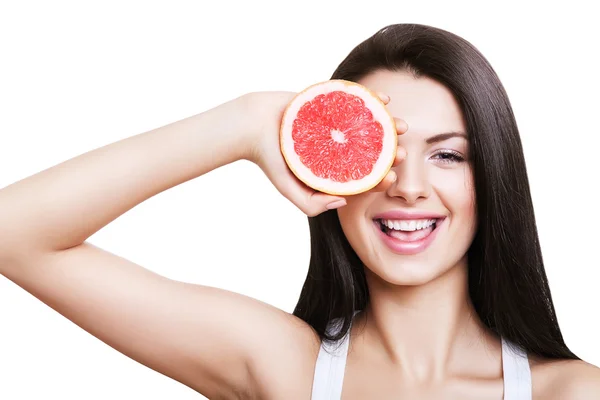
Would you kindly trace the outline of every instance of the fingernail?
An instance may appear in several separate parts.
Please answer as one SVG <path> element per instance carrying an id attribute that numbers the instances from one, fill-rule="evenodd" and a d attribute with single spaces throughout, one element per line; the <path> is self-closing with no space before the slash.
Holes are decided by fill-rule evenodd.
<path id="1" fill-rule="evenodd" d="M 400 120 L 397 123 L 397 128 L 398 126 L 399 130 L 406 131 L 408 130 L 408 123 L 407 125 L 406 121 Z"/>
<path id="2" fill-rule="evenodd" d="M 330 203 L 326 205 L 326 208 L 329 210 L 336 209 L 345 205 L 346 205 L 346 202 L 343 198 L 342 200 L 338 200 Z"/>

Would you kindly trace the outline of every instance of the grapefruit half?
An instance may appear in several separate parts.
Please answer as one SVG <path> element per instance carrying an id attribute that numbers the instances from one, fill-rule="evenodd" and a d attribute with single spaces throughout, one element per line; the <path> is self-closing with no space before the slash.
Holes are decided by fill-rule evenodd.
<path id="1" fill-rule="evenodd" d="M 311 86 L 296 95 L 287 106 L 282 118 L 280 130 L 280 146 L 282 154 L 289 168 L 298 179 L 315 190 L 334 195 L 351 195 L 368 191 L 382 181 L 393 164 L 397 149 L 397 133 L 394 119 L 378 96 L 362 85 L 344 80 L 329 80 Z"/>

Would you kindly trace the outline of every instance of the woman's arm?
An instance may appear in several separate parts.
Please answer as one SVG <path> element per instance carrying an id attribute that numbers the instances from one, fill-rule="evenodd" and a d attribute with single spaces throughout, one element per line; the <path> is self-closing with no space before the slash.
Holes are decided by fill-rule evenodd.
<path id="1" fill-rule="evenodd" d="M 247 95 L 195 116 L 91 151 L 17 182 L 0 190 L 0 273 L 87 331 L 119 351 L 147 366 L 189 386 L 210 398 L 232 397 L 241 392 L 249 397 L 256 392 L 267 369 L 278 369 L 307 382 L 299 382 L 309 397 L 312 363 L 318 350 L 318 340 L 308 325 L 289 314 L 254 299 L 219 289 L 173 281 L 85 242 L 94 233 L 136 205 L 163 191 L 239 159 L 252 158 L 263 124 L 253 117 L 259 109 L 251 103 L 266 96 Z M 290 93 L 269 94 L 261 108 L 277 103 L 279 112 L 291 97 Z M 206 265 L 209 269 L 222 266 Z M 273 130 L 265 134 L 277 135 Z M 279 359 L 281 365 L 272 364 Z"/>
<path id="2" fill-rule="evenodd" d="M 0 254 L 5 255 L 20 251 L 54 251 L 67 249 L 82 244 L 86 239 L 106 225 L 138 204 L 163 191 L 204 174 L 223 165 L 245 158 L 249 145 L 251 124 L 243 110 L 248 99 L 240 98 L 208 111 L 154 130 L 125 139 L 86 153 L 8 186 L 0 191 Z"/>

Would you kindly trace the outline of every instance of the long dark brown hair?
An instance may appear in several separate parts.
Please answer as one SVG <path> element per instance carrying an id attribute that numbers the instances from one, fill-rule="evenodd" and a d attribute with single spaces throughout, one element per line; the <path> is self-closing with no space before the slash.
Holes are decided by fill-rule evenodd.
<path id="1" fill-rule="evenodd" d="M 518 129 L 509 99 L 499 78 L 489 63 L 473 45 L 461 37 L 441 29 L 419 24 L 398 24 L 385 27 L 353 49 L 337 68 L 331 78 L 356 81 L 377 70 L 407 71 L 418 77 L 427 77 L 443 84 L 453 93 L 465 118 L 474 177 L 478 229 L 468 252 L 468 277 L 469 293 L 475 309 L 483 323 L 493 332 L 524 348 L 529 353 L 549 358 L 580 359 L 565 345 L 558 323 L 543 263 L 523 151 Z M 311 242 L 311 256 L 309 268 L 294 314 L 312 326 L 324 341 L 337 341 L 347 333 L 354 313 L 365 308 L 370 299 L 363 264 L 350 245 L 342 231 L 336 210 L 331 210 L 309 219 Z M 336 317 L 343 322 L 337 334 L 326 333 L 326 325 Z"/>

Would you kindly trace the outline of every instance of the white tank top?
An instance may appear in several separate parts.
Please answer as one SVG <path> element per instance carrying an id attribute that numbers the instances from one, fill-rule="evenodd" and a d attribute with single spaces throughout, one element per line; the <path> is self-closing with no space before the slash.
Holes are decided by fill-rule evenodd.
<path id="1" fill-rule="evenodd" d="M 322 342 L 316 363 L 311 400 L 341 400 L 344 373 L 349 345 L 349 332 L 339 344 L 330 344 Z M 527 355 L 525 351 L 502 338 L 502 360 L 503 368 L 504 400 L 532 400 L 531 374 Z M 341 328 L 341 320 L 335 320 L 326 328 L 330 331 Z"/>

